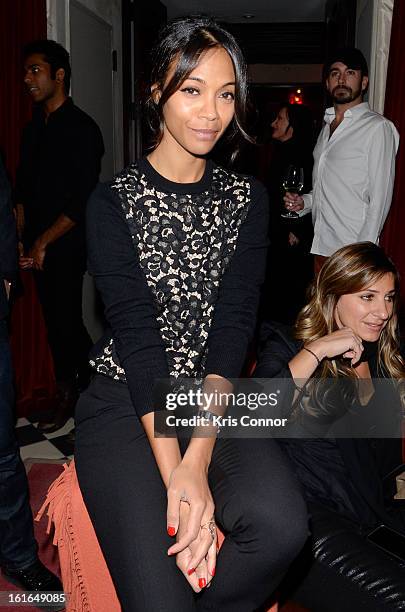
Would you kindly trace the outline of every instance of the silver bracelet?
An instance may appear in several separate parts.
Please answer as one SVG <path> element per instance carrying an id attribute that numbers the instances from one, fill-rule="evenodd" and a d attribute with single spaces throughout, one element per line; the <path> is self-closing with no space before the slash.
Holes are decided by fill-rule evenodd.
<path id="1" fill-rule="evenodd" d="M 206 409 L 199 409 L 197 415 L 197 417 L 201 418 L 205 420 L 209 421 L 212 426 L 217 428 L 216 433 L 218 434 L 220 431 L 220 426 L 216 424 L 215 423 L 215 419 L 220 416 Z"/>

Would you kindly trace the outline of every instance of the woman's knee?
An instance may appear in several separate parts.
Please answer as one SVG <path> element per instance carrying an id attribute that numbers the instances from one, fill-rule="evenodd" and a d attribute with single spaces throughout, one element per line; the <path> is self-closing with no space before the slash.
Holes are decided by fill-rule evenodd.
<path id="1" fill-rule="evenodd" d="M 276 498 L 266 506 L 257 504 L 244 508 L 238 523 L 238 527 L 234 532 L 234 537 L 243 552 L 255 553 L 261 559 L 261 564 L 268 561 L 272 564 L 288 565 L 298 554 L 304 545 L 309 535 L 307 510 L 305 502 L 298 490 L 294 495 L 290 493 L 288 507 L 285 503 L 278 504 Z"/>
<path id="2" fill-rule="evenodd" d="M 273 541 L 280 551 L 283 557 L 288 557 L 292 562 L 302 549 L 310 534 L 309 527 L 309 519 L 306 504 L 301 494 L 297 493 L 294 500 L 288 508 L 284 507 L 283 511 L 278 514 L 277 518 L 273 516 Z"/>

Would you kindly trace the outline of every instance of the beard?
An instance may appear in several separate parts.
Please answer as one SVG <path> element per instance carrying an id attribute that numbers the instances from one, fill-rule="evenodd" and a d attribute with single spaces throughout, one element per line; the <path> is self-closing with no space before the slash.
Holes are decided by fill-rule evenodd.
<path id="1" fill-rule="evenodd" d="M 362 92 L 361 86 L 355 90 L 349 87 L 345 86 L 337 86 L 332 90 L 331 94 L 334 104 L 346 104 L 351 102 L 361 96 Z"/>

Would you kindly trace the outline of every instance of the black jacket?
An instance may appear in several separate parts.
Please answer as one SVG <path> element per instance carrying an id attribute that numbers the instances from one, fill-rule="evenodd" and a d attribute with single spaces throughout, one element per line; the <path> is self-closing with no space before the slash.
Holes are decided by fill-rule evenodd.
<path id="1" fill-rule="evenodd" d="M 357 439 L 336 437 L 334 441 L 338 450 L 351 482 L 347 492 L 347 498 L 353 501 L 353 508 L 348 508 L 347 516 L 357 509 L 357 518 L 360 513 L 363 525 L 371 525 L 383 522 L 397 528 L 401 527 L 387 509 L 383 488 L 383 478 L 392 468 L 401 463 L 401 439 Z M 274 322 L 266 322 L 262 328 L 259 356 L 254 376 L 258 378 L 292 378 L 288 364 L 301 348 L 301 343 L 293 338 L 292 330 L 288 327 Z M 295 439 L 290 442 L 288 439 L 281 442 L 297 467 L 298 475 L 300 474 L 299 465 L 304 467 L 301 473 L 308 475 L 302 483 L 305 489 L 307 484 L 312 486 L 321 469 L 330 476 L 328 484 L 331 496 L 330 509 L 337 511 L 334 503 L 334 485 L 338 486 L 338 479 L 334 482 L 332 473 L 334 465 L 331 460 L 328 466 L 328 456 L 322 456 L 322 466 L 318 465 L 319 457 L 304 451 L 306 443 L 310 443 L 312 449 L 316 450 L 316 440 Z M 373 377 L 377 377 L 376 364 L 369 360 L 370 371 Z M 391 457 L 391 465 L 385 464 L 389 453 Z M 322 490 L 322 503 L 325 503 L 325 489 Z M 313 473 L 314 479 L 310 479 Z"/>
<path id="2" fill-rule="evenodd" d="M 4 166 L 0 158 L 0 321 L 7 316 L 9 309 L 4 280 L 13 281 L 17 273 L 17 245 L 15 221 L 11 203 L 10 187 Z"/>

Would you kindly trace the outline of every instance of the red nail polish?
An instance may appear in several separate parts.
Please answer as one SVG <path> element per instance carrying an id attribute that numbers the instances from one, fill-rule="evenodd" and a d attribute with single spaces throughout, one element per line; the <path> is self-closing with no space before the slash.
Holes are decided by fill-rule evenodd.
<path id="1" fill-rule="evenodd" d="M 211 575 L 214 577 L 215 576 L 216 568 L 215 566 L 214 566 L 211 572 Z"/>
<path id="2" fill-rule="evenodd" d="M 193 574 L 195 572 L 195 568 L 190 568 L 187 572 L 187 573 L 189 576 Z"/>
<path id="3" fill-rule="evenodd" d="M 204 588 L 206 585 L 206 579 L 204 578 L 200 578 L 199 581 L 199 586 L 200 588 Z"/>
<path id="4" fill-rule="evenodd" d="M 171 526 L 167 527 L 167 532 L 169 536 L 174 536 L 176 532 L 175 528 Z"/>

